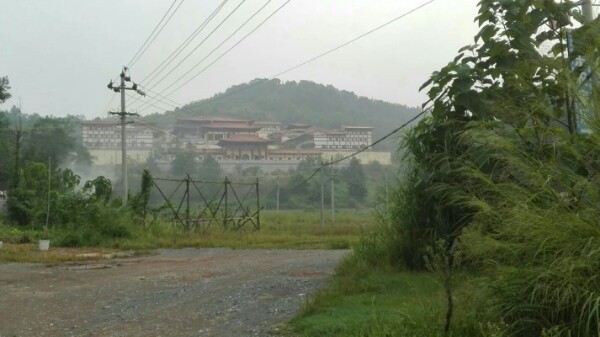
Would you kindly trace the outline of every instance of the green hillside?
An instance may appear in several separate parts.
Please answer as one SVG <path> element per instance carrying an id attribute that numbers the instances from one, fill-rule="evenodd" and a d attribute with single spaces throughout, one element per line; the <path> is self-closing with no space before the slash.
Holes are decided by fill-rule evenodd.
<path id="1" fill-rule="evenodd" d="M 270 80 L 256 79 L 251 82 L 233 86 L 224 92 L 207 99 L 190 103 L 179 109 L 161 114 L 150 115 L 145 119 L 165 128 L 171 127 L 177 118 L 204 115 L 215 115 L 257 120 L 277 120 L 285 124 L 295 122 L 306 123 L 327 128 L 338 128 L 341 124 L 356 125 L 374 126 L 374 138 L 378 138 L 396 127 L 418 113 L 420 109 L 357 96 L 352 92 L 337 89 L 330 85 L 323 85 L 308 81 L 296 81 L 283 82 L 277 79 Z M 388 144 L 385 148 L 395 148 Z"/>

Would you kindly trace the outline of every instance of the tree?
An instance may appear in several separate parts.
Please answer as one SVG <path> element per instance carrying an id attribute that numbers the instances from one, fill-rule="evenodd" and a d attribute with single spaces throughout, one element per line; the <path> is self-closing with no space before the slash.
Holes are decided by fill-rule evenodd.
<path id="1" fill-rule="evenodd" d="M 222 180 L 221 173 L 221 169 L 219 164 L 214 157 L 210 156 L 211 155 L 206 155 L 203 161 L 201 162 L 197 171 L 198 172 L 197 176 L 200 180 L 217 182 Z"/>
<path id="2" fill-rule="evenodd" d="M 9 190 L 8 194 L 7 205 L 9 218 L 22 226 L 31 224 L 33 222 L 41 223 L 46 211 L 46 207 L 48 191 L 48 168 L 44 163 L 36 162 L 26 162 L 19 173 L 19 184 Z"/>
<path id="3" fill-rule="evenodd" d="M 4 158 L 0 164 L 0 189 L 6 189 L 9 185 L 11 167 L 11 161 L 8 159 L 12 157 L 11 153 L 13 148 L 10 146 L 11 138 L 11 130 L 9 129 L 10 125 L 7 113 L 0 111 L 0 158 Z M 8 91 L 10 88 L 8 77 L 0 77 L 0 104 L 5 102 L 13 96 Z"/>
<path id="4" fill-rule="evenodd" d="M 109 202 L 112 196 L 112 185 L 111 180 L 102 176 L 99 176 L 93 180 L 85 182 L 83 190 L 91 194 L 91 195 L 95 200 L 107 203 Z"/>
<path id="5" fill-rule="evenodd" d="M 301 173 L 306 173 L 310 172 L 315 169 L 318 165 L 315 159 L 311 157 L 307 157 L 307 158 L 300 161 L 297 167 L 297 171 Z"/>
<path id="6" fill-rule="evenodd" d="M 140 192 L 135 197 L 131 199 L 129 203 L 135 214 L 143 218 L 144 223 L 146 218 L 151 195 L 151 191 L 153 187 L 153 179 L 151 174 L 148 169 L 144 169 L 142 173 L 141 180 L 141 185 Z"/>
<path id="7" fill-rule="evenodd" d="M 0 112 L 0 158 L 2 158 L 0 161 L 0 190 L 6 190 L 10 185 L 10 181 L 14 174 L 14 165 L 13 161 L 14 155 L 14 148 L 13 143 L 14 135 L 6 112 Z"/>
<path id="8" fill-rule="evenodd" d="M 75 146 L 75 152 L 76 156 L 74 164 L 75 169 L 79 172 L 87 173 L 93 164 L 92 158 L 90 153 L 88 149 L 81 143 L 77 143 Z"/>
<path id="9" fill-rule="evenodd" d="M 11 89 L 8 77 L 4 76 L 6 77 L 0 77 L 0 104 L 4 103 L 4 102 L 12 97 L 8 90 Z"/>
<path id="10" fill-rule="evenodd" d="M 157 163 L 155 156 L 152 153 L 147 159 L 145 165 L 144 165 L 146 170 L 148 170 L 150 174 L 158 175 L 161 171 Z"/>
<path id="11" fill-rule="evenodd" d="M 180 151 L 175 154 L 175 157 L 171 164 L 170 175 L 175 178 L 182 178 L 189 173 L 191 174 L 197 171 L 198 165 L 196 161 L 196 157 L 194 153 L 189 151 Z"/>
<path id="12" fill-rule="evenodd" d="M 364 171 L 362 166 L 358 160 L 353 157 L 350 161 L 349 166 L 341 171 L 342 181 L 344 181 L 347 187 L 348 194 L 357 201 L 364 202 L 368 192 L 366 185 L 366 179 Z"/>
<path id="13" fill-rule="evenodd" d="M 392 219 L 407 239 L 402 249 L 415 257 L 403 262 L 414 268 L 423 268 L 423 249 L 440 238 L 451 244 L 460 234 L 461 230 L 471 222 L 474 210 L 465 203 L 458 202 L 454 194 L 441 192 L 446 187 L 466 183 L 461 176 L 456 175 L 457 169 L 476 164 L 485 174 L 497 171 L 496 162 L 483 156 L 470 157 L 466 153 L 476 145 L 460 141 L 465 131 L 477 124 L 496 123 L 513 132 L 509 136 L 518 138 L 526 151 L 542 158 L 551 154 L 548 144 L 554 143 L 556 126 L 564 125 L 572 135 L 576 129 L 573 111 L 573 75 L 568 66 L 566 36 L 565 28 L 577 19 L 576 4 L 570 1 L 526 0 L 520 1 L 481 0 L 477 20 L 481 29 L 475 37 L 475 44 L 462 48 L 456 58 L 434 73 L 422 87 L 427 89 L 429 100 L 424 106 L 431 105 L 431 117 L 424 118 L 419 124 L 408 132 L 401 145 L 406 154 L 404 161 L 410 165 L 402 186 L 398 187 L 396 204 L 392 208 Z M 545 46 L 550 48 L 546 53 Z"/>
<path id="14" fill-rule="evenodd" d="M 76 145 L 75 138 L 71 136 L 72 130 L 72 125 L 68 119 L 62 118 L 45 117 L 37 120 L 33 125 L 25 145 L 25 151 L 24 155 L 30 160 L 36 161 L 47 162 L 49 157 L 55 163 L 63 163 L 68 160 L 71 153 L 76 150 Z M 83 149 L 79 149 L 82 156 L 85 156 Z"/>

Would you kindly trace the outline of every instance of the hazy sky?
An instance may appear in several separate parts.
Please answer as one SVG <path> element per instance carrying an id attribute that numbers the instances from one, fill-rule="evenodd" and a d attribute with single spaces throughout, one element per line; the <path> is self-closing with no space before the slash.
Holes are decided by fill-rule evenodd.
<path id="1" fill-rule="evenodd" d="M 89 118 L 106 116 L 108 107 L 118 108 L 119 98 L 105 87 L 111 78 L 116 78 L 122 66 L 128 63 L 173 2 L 168 0 L 0 0 L 0 76 L 9 76 L 13 98 L 2 105 L 0 109 L 8 109 L 22 99 L 24 112 L 45 115 L 83 115 Z M 351 91 L 363 96 L 415 106 L 425 102 L 425 95 L 417 90 L 432 72 L 443 66 L 455 56 L 459 48 L 472 42 L 477 29 L 473 21 L 478 0 L 437 0 L 412 14 L 342 49 L 280 77 L 284 80 L 309 80 Z M 198 77 L 168 97 L 182 104 L 208 97 L 231 86 L 260 77 L 270 77 L 351 39 L 423 4 L 429 0 L 292 0 L 252 35 Z M 149 84 L 142 81 L 194 31 L 223 0 L 185 0 L 164 29 L 131 70 L 132 79 L 158 93 L 165 93 L 161 90 L 191 69 L 267 1 L 246 0 L 233 15 L 184 62 L 159 83 L 162 74 Z M 272 0 L 260 13 L 229 41 L 184 78 L 188 78 L 202 69 L 287 0 Z M 233 10 L 243 0 L 229 0 L 218 14 L 167 69 L 171 69 Z M 139 112 L 144 115 L 162 110 L 152 107 Z M 128 98 L 132 109 L 140 106 Z"/>

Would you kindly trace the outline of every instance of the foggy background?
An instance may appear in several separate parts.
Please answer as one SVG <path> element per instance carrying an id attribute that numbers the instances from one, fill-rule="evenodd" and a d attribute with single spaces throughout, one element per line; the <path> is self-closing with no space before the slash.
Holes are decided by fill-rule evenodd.
<path id="1" fill-rule="evenodd" d="M 4 104 L 4 109 L 17 104 L 21 97 L 24 112 L 58 116 L 83 115 L 88 118 L 106 116 L 107 108 L 118 108 L 119 100 L 105 87 L 110 79 L 118 76 L 122 66 L 127 64 L 171 5 L 172 1 L 112 0 L 11 1 L 0 0 L 0 75 L 10 77 L 13 98 Z M 284 80 L 309 80 L 351 91 L 363 96 L 414 106 L 422 104 L 427 98 L 417 90 L 430 74 L 452 59 L 460 47 L 471 43 L 477 28 L 473 20 L 476 15 L 476 0 L 438 0 L 374 33 L 329 55 L 280 77 Z M 269 77 L 311 58 L 409 11 L 427 1 L 421 0 L 385 0 L 369 1 L 347 0 L 293 0 L 247 39 L 204 73 L 168 98 L 182 104 L 208 97 L 229 87 L 259 77 Z M 131 70 L 132 80 L 139 82 L 164 60 L 221 2 L 186 0 L 181 6 L 161 33 Z M 196 64 L 265 2 L 256 0 L 246 0 L 231 18 L 172 74 L 153 89 L 157 92 Z M 201 69 L 286 1 L 274 0 L 225 45 L 194 71 Z M 230 0 L 209 25 L 180 56 L 185 55 L 240 2 Z M 143 111 L 143 115 L 162 111 L 154 107 Z"/>

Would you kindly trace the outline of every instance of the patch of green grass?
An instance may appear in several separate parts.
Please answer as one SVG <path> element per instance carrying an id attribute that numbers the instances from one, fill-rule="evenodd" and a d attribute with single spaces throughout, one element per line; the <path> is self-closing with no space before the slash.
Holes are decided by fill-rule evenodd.
<path id="1" fill-rule="evenodd" d="M 296 211 L 286 211 L 272 212 L 261 212 L 261 228 L 257 232 L 250 223 L 238 231 L 226 230 L 214 223 L 209 229 L 192 231 L 186 234 L 180 226 L 161 223 L 156 223 L 145 228 L 141 227 L 135 228 L 130 238 L 115 239 L 102 244 L 114 248 L 125 249 L 179 248 L 186 247 L 216 247 L 245 248 L 294 249 L 348 249 L 358 242 L 360 235 L 374 227 L 375 220 L 370 212 L 341 212 L 337 214 L 336 220 L 333 224 L 329 219 L 321 226 L 319 213 Z"/>
<path id="2" fill-rule="evenodd" d="M 42 262 L 48 263 L 85 260 L 85 257 L 77 256 L 80 249 L 62 249 L 60 254 L 54 254 L 59 245 L 72 246 L 81 245 L 81 242 L 97 242 L 94 247 L 102 247 L 110 251 L 121 250 L 145 251 L 158 248 L 211 247 L 285 249 L 348 249 L 358 242 L 361 234 L 372 229 L 375 222 L 371 212 L 338 212 L 335 223 L 328 220 L 321 226 L 319 212 L 286 211 L 276 212 L 261 212 L 261 228 L 258 232 L 249 224 L 238 231 L 226 230 L 214 223 L 210 229 L 185 232 L 180 226 L 164 223 L 156 223 L 148 226 L 126 225 L 130 234 L 126 237 L 106 238 L 99 236 L 93 240 L 81 240 L 82 233 L 65 229 L 57 230 L 49 230 L 48 235 L 52 243 L 49 253 L 38 252 L 27 243 L 35 243 L 44 234 L 39 231 L 21 229 L 0 224 L 0 239 L 6 244 L 14 244 L 0 252 L 0 262 Z"/>
<path id="3" fill-rule="evenodd" d="M 444 336 L 443 330 L 446 311 L 446 304 L 443 289 L 432 274 L 403 272 L 387 268 L 372 269 L 351 255 L 339 267 L 329 286 L 319 292 L 305 304 L 300 314 L 289 323 L 289 335 L 314 336 L 420 336 Z M 449 336 L 499 336 L 500 327 L 485 317 L 485 312 L 476 312 L 481 309 L 473 305 L 471 290 L 475 287 L 469 277 L 464 276 L 464 281 L 456 293 L 455 311 Z"/>

